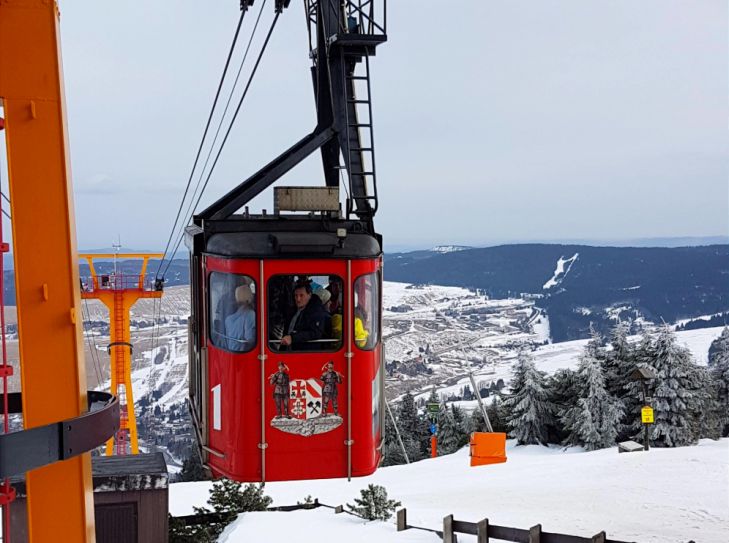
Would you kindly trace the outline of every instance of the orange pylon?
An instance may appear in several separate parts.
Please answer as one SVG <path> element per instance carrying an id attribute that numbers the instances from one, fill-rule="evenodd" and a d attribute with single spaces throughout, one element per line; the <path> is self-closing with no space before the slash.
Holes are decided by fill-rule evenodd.
<path id="1" fill-rule="evenodd" d="M 79 257 L 85 259 L 89 265 L 91 276 L 90 281 L 82 286 L 82 299 L 100 299 L 110 311 L 110 338 L 109 351 L 110 357 L 111 393 L 119 397 L 120 407 L 120 426 L 116 435 L 106 442 L 106 455 L 111 456 L 116 448 L 116 455 L 127 455 L 131 446 L 131 454 L 138 454 L 138 438 L 131 377 L 132 346 L 130 331 L 130 310 L 139 298 L 161 298 L 162 294 L 161 284 L 157 284 L 153 281 L 145 283 L 146 268 L 150 258 L 162 258 L 163 254 L 80 254 Z M 93 260 L 110 258 L 143 259 L 140 273 L 136 275 L 125 275 L 120 273 L 97 275 Z"/>

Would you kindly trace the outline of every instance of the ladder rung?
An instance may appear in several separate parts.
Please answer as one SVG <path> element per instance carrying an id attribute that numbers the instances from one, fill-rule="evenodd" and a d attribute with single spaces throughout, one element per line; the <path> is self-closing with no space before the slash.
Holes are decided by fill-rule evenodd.
<path id="1" fill-rule="evenodd" d="M 358 127 L 356 128 L 367 127 L 371 127 L 373 126 L 369 123 L 363 123 L 361 124 L 349 124 L 348 126 L 352 128 Z"/>
<path id="2" fill-rule="evenodd" d="M 348 99 L 347 101 L 348 103 L 359 104 L 369 104 L 370 102 L 369 100 L 353 99 Z"/>
<path id="3" fill-rule="evenodd" d="M 368 77 L 366 76 L 347 76 L 346 79 L 349 80 L 368 80 Z"/>
<path id="4" fill-rule="evenodd" d="M 373 150 L 374 149 L 370 147 L 367 147 L 363 148 L 350 148 L 351 151 L 358 152 L 372 152 Z"/>
<path id="5" fill-rule="evenodd" d="M 354 171 L 353 173 L 352 171 L 352 175 L 369 176 L 373 176 L 374 174 L 374 172 L 358 172 Z"/>

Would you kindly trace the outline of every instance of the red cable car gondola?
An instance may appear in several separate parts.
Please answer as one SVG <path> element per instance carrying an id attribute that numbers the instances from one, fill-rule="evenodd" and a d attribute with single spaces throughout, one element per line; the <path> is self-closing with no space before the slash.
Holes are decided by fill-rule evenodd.
<path id="1" fill-rule="evenodd" d="M 354 2 L 308 2 L 318 123 L 314 131 L 196 217 L 186 231 L 186 242 L 191 252 L 190 405 L 204 463 L 217 475 L 240 481 L 265 481 L 361 476 L 371 474 L 381 461 L 384 426 L 384 378 L 381 330 L 382 242 L 372 223 L 377 206 L 369 81 L 369 58 L 386 38 L 385 29 Z M 275 188 L 274 214 L 253 215 L 239 210 L 312 152 L 321 149 L 326 188 Z M 339 202 L 340 153 L 348 176 L 349 188 L 345 215 Z"/>

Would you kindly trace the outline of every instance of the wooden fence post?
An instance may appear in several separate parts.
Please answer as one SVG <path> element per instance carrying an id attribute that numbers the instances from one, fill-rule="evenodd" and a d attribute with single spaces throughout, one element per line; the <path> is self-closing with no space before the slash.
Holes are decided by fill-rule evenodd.
<path id="1" fill-rule="evenodd" d="M 591 543 L 605 543 L 607 538 L 606 537 L 606 532 L 602 531 L 591 538 Z"/>
<path id="2" fill-rule="evenodd" d="M 531 527 L 529 531 L 528 543 L 540 543 L 541 537 L 541 526 L 539 523 L 538 525 Z"/>
<path id="3" fill-rule="evenodd" d="M 403 531 L 407 529 L 407 515 L 406 510 L 407 509 L 403 508 L 397 511 L 397 531 Z"/>
<path id="4" fill-rule="evenodd" d="M 489 543 L 489 523 L 488 519 L 483 519 L 477 523 L 477 543 Z"/>
<path id="5" fill-rule="evenodd" d="M 338 514 L 343 512 L 344 510 L 342 505 L 337 505 L 334 510 L 335 514 Z"/>
<path id="6" fill-rule="evenodd" d="M 446 516 L 443 520 L 443 543 L 454 543 L 453 520 L 453 514 Z"/>

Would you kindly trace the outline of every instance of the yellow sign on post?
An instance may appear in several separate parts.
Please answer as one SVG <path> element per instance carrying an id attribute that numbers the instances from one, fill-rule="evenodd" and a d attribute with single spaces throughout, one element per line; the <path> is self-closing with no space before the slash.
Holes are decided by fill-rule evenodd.
<path id="1" fill-rule="evenodd" d="M 646 424 L 650 424 L 654 423 L 654 412 L 652 408 L 648 406 L 644 406 L 641 411 L 642 417 L 642 423 Z"/>

